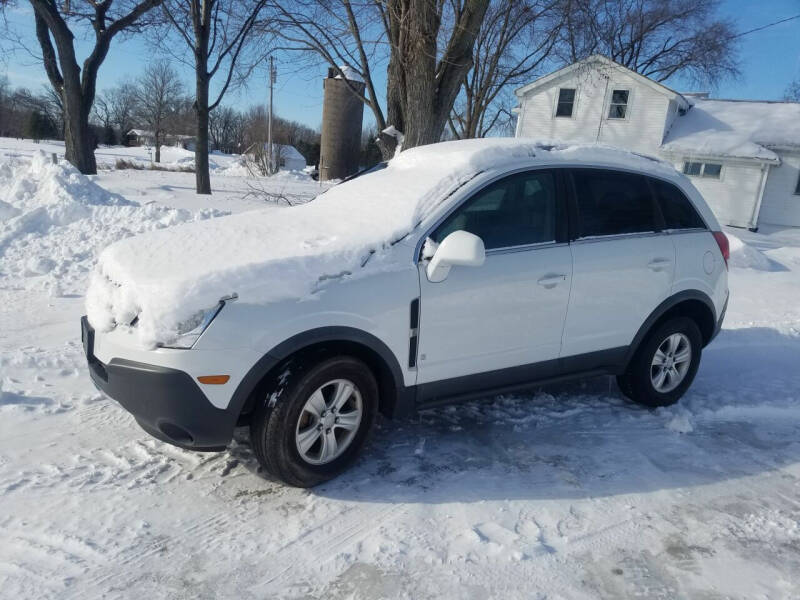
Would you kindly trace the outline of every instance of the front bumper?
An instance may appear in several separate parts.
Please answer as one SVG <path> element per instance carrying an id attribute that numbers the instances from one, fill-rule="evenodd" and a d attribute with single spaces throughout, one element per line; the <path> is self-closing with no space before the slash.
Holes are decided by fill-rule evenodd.
<path id="1" fill-rule="evenodd" d="M 140 426 L 151 435 L 161 440 L 186 449 L 209 451 L 224 449 L 231 441 L 238 416 L 231 410 L 221 409 L 212 405 L 190 375 L 180 370 L 113 357 L 106 365 L 94 356 L 94 331 L 85 316 L 81 319 L 82 339 L 92 381 L 99 390 L 120 404 L 135 417 Z"/>

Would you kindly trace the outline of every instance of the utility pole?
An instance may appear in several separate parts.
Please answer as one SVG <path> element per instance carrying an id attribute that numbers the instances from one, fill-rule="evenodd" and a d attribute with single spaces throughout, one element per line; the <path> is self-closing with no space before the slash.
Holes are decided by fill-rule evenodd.
<path id="1" fill-rule="evenodd" d="M 273 55 L 270 55 L 269 60 L 269 104 L 268 127 L 268 168 L 269 174 L 273 174 L 275 172 L 273 159 L 272 126 L 273 114 L 273 87 L 276 80 L 277 72 L 274 63 Z"/>

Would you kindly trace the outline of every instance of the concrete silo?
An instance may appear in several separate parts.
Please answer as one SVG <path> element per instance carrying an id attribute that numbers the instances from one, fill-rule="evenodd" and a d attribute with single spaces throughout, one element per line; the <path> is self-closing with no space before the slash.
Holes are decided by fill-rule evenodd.
<path id="1" fill-rule="evenodd" d="M 347 78 L 347 82 L 333 69 L 329 69 L 328 76 L 324 81 L 324 94 L 319 173 L 319 180 L 341 179 L 358 172 L 359 164 L 364 102 L 349 88 L 348 83 L 363 94 L 365 86 L 359 75 L 346 67 L 342 69 Z"/>

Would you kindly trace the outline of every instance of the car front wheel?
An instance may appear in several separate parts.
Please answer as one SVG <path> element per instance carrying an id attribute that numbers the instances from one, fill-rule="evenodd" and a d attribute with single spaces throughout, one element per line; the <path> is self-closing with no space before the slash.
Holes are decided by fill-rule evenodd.
<path id="1" fill-rule="evenodd" d="M 695 322 L 688 317 L 676 317 L 662 324 L 650 334 L 636 352 L 626 372 L 617 378 L 618 384 L 625 395 L 636 402 L 653 407 L 672 405 L 678 401 L 692 383 L 698 369 L 702 350 L 702 336 Z"/>
<path id="2" fill-rule="evenodd" d="M 353 357 L 344 356 L 327 359 L 312 366 L 297 364 L 288 368 L 288 373 L 256 411 L 250 424 L 251 442 L 259 462 L 268 473 L 287 484 L 299 487 L 310 487 L 331 479 L 346 469 L 362 448 L 376 417 L 378 402 L 378 386 L 370 369 L 361 361 Z"/>

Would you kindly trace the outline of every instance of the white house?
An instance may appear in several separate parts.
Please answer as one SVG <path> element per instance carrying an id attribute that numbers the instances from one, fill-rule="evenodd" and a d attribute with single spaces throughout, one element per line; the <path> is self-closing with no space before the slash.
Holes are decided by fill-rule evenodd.
<path id="1" fill-rule="evenodd" d="M 165 132 L 161 134 L 161 144 L 164 146 L 171 146 L 182 147 L 188 150 L 194 151 L 195 141 L 194 136 L 168 133 Z M 137 129 L 132 129 L 126 134 L 127 144 L 130 146 L 153 146 L 155 142 L 155 136 L 153 132 L 149 130 Z"/>
<path id="2" fill-rule="evenodd" d="M 667 159 L 689 176 L 723 223 L 754 229 L 761 225 L 800 226 L 800 104 L 785 102 L 716 100 L 703 93 L 680 93 L 634 72 L 600 55 L 595 55 L 541 78 L 515 91 L 519 102 L 516 136 L 559 140 L 604 143 Z"/>
<path id="3" fill-rule="evenodd" d="M 305 169 L 307 165 L 305 157 L 292 145 L 274 144 L 276 159 L 279 169 L 284 170 L 299 171 Z"/>

